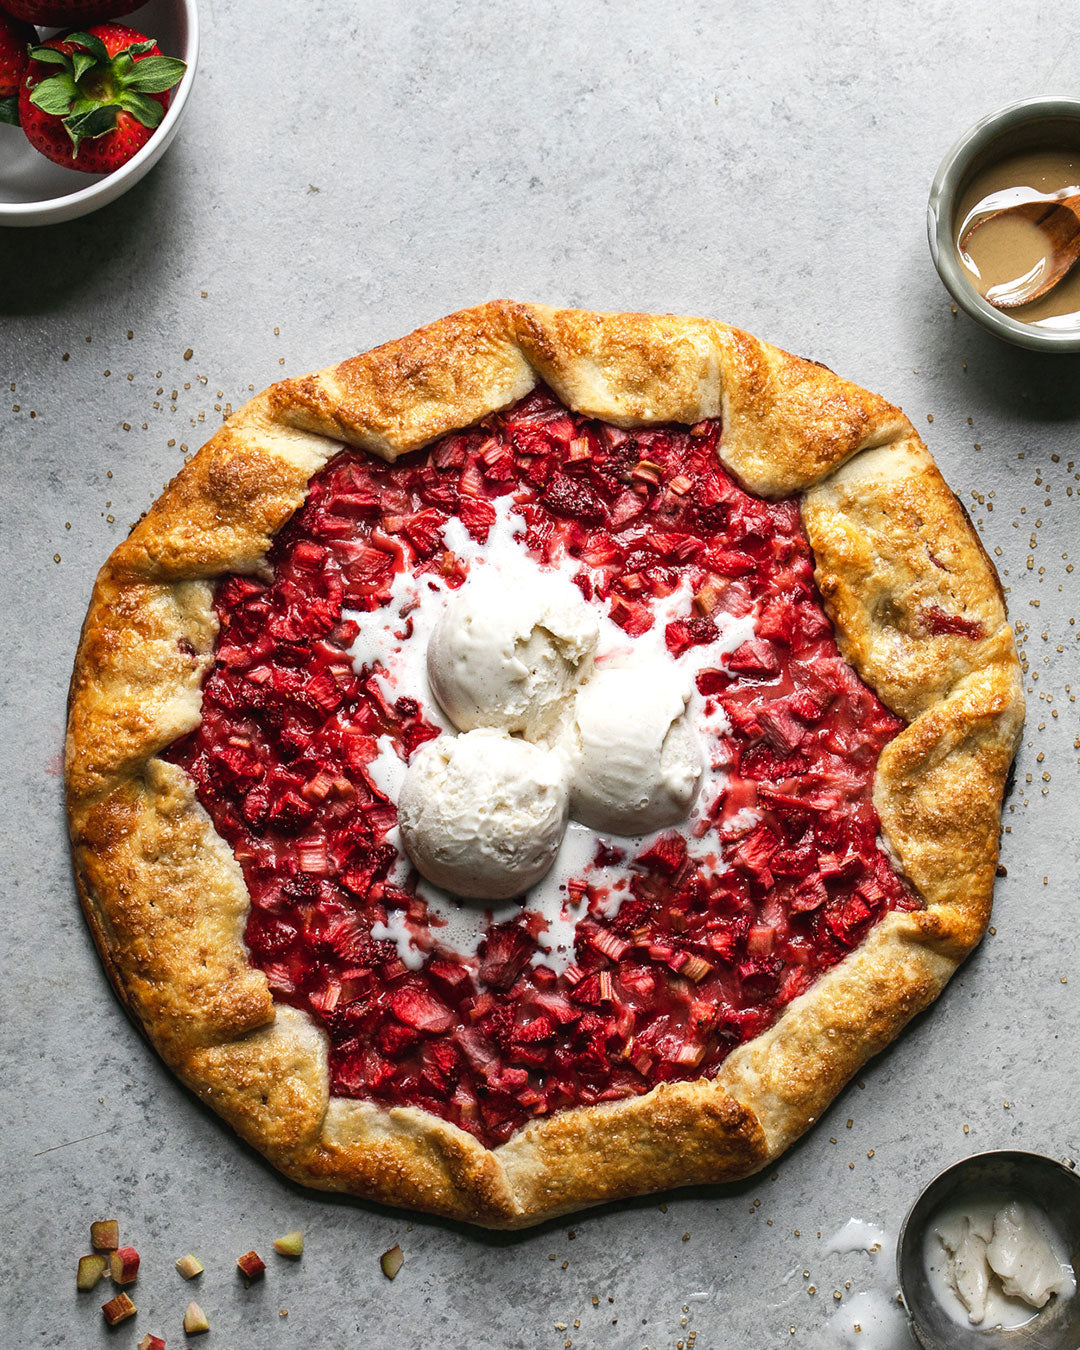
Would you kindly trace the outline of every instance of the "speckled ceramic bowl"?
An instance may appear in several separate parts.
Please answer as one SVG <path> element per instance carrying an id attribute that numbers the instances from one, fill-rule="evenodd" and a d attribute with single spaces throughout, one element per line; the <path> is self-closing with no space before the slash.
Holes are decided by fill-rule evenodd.
<path id="1" fill-rule="evenodd" d="M 36 226 L 70 220 L 93 211 L 116 199 L 142 178 L 157 163 L 175 136 L 187 105 L 195 77 L 199 46 L 199 27 L 196 0 L 152 0 L 119 21 L 156 38 L 164 54 L 182 58 L 189 68 L 173 92 L 166 115 L 146 145 L 122 167 L 109 175 L 92 175 L 53 163 L 30 146 L 20 128 L 0 123 L 0 226 Z M 58 31 L 42 28 L 43 36 Z"/>
<path id="2" fill-rule="evenodd" d="M 974 175 L 986 165 L 1004 156 L 1065 138 L 1080 146 L 1080 99 L 1064 97 L 1042 97 L 1023 100 L 989 114 L 967 131 L 946 153 L 932 185 L 928 206 L 928 232 L 931 255 L 940 277 L 958 305 L 982 326 L 1009 342 L 1034 350 L 1063 353 L 1080 352 L 1080 332 L 1048 329 L 1025 323 L 990 305 L 970 284 L 955 247 L 954 226 L 957 204 Z"/>
<path id="3" fill-rule="evenodd" d="M 1076 1350 L 1080 1345 L 1080 1293 L 1063 1302 L 1055 1298 L 1036 1318 L 1020 1327 L 1000 1330 L 978 1326 L 964 1327 L 953 1319 L 934 1296 L 925 1267 L 924 1244 L 929 1223 L 941 1208 L 969 1192 L 975 1194 L 989 1190 L 1011 1191 L 1031 1200 L 1051 1219 L 1064 1237 L 1074 1269 L 1080 1274 L 1080 1176 L 1069 1165 L 1036 1153 L 1002 1150 L 974 1155 L 958 1162 L 937 1176 L 919 1196 L 901 1227 L 897 1250 L 899 1287 L 917 1340 L 924 1350 Z"/>

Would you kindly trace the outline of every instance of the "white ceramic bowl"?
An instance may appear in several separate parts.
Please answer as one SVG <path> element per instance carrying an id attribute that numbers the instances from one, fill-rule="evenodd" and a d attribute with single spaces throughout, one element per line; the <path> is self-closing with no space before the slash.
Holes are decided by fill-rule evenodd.
<path id="1" fill-rule="evenodd" d="M 199 27 L 196 0 L 149 0 L 144 6 L 116 20 L 157 39 L 163 54 L 184 59 L 188 68 L 180 84 L 173 91 L 165 117 L 145 146 L 122 167 L 109 175 L 89 174 L 53 163 L 30 146 L 20 128 L 0 123 L 0 226 L 35 226 L 71 220 L 95 210 L 116 199 L 144 177 L 165 152 L 176 133 L 187 104 L 195 77 L 199 45 Z M 59 30 L 40 30 L 44 35 Z"/>

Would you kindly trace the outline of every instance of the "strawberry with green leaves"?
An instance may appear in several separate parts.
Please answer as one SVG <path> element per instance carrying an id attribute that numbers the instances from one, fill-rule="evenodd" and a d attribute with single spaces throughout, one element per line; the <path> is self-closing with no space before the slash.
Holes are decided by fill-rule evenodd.
<path id="1" fill-rule="evenodd" d="M 31 25 L 14 19 L 0 9 L 0 122 L 18 125 L 18 91 L 28 64 L 28 47 L 38 41 L 37 32 Z"/>
<path id="2" fill-rule="evenodd" d="M 64 34 L 31 49 L 29 68 L 19 92 L 19 117 L 26 136 L 33 146 L 55 162 L 90 173 L 110 173 L 129 160 L 150 138 L 169 104 L 169 90 L 179 82 L 187 68 L 182 61 L 162 56 L 155 40 L 121 25 L 106 23 L 82 32 Z"/>

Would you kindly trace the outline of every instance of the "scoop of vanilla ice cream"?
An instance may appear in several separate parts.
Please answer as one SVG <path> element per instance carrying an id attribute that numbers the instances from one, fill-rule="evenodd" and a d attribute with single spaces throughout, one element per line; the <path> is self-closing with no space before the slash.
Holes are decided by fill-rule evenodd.
<path id="1" fill-rule="evenodd" d="M 571 812 L 576 819 L 599 832 L 633 836 L 649 833 L 686 819 L 697 794 L 703 770 L 701 751 L 686 714 L 690 693 L 686 678 L 670 662 L 650 660 L 598 670 L 577 694 L 573 721 L 567 737 L 571 762 Z"/>
<path id="2" fill-rule="evenodd" d="M 459 731 L 491 726 L 535 740 L 554 737 L 597 645 L 598 620 L 574 584 L 561 574 L 523 567 L 506 570 L 480 566 L 450 598 L 432 634 L 427 651 L 428 679 L 439 702 Z"/>
<path id="3" fill-rule="evenodd" d="M 418 871 L 429 881 L 457 895 L 475 899 L 503 900 L 522 895 L 547 873 L 559 849 L 568 819 L 568 771 L 564 755 L 493 729 L 475 729 L 459 736 L 444 735 L 424 745 L 410 762 L 398 800 L 398 820 L 403 843 Z"/>

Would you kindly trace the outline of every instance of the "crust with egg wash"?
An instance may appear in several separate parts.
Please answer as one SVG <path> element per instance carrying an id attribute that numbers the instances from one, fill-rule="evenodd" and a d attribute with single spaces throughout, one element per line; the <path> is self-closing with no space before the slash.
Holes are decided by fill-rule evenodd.
<path id="1" fill-rule="evenodd" d="M 860 1067 L 935 998 L 988 924 L 997 855 L 1000 803 L 1024 713 L 1019 663 L 996 572 L 914 428 L 897 408 L 826 370 L 715 321 L 671 316 L 590 313 L 499 301 L 459 313 L 319 373 L 273 385 L 233 414 L 168 487 L 98 574 L 72 674 L 66 752 L 67 801 L 77 885 L 100 955 L 125 1007 L 176 1074 L 279 1169 L 299 1182 L 494 1227 L 518 1228 L 591 1204 L 686 1184 L 737 1180 L 765 1166 L 807 1129 Z M 789 1005 L 769 1030 L 732 1051 L 715 1079 L 662 1084 L 641 1096 L 536 1118 L 495 1149 L 417 1107 L 390 1108 L 330 1095 L 327 1039 L 304 1012 L 276 1003 L 242 943 L 249 898 L 239 865 L 196 799 L 192 780 L 158 754 L 199 723 L 202 681 L 212 663 L 216 630 L 212 586 L 224 573 L 261 571 L 274 534 L 303 503 L 310 477 L 346 444 L 391 460 L 519 400 L 542 381 L 572 410 L 626 427 L 722 418 L 721 461 L 747 490 L 772 498 L 799 493 L 819 586 L 845 658 L 907 726 L 880 754 L 873 794 L 888 844 L 926 909 L 887 914 L 861 945 Z"/>

